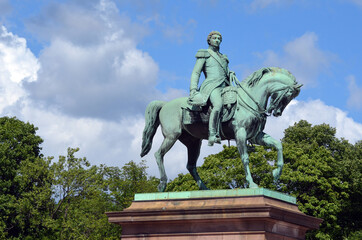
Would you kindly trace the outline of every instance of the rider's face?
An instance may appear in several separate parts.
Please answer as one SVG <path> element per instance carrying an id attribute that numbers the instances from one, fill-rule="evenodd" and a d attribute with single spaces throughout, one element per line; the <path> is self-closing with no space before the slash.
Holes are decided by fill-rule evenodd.
<path id="1" fill-rule="evenodd" d="M 215 47 L 219 47 L 221 42 L 221 36 L 217 35 L 219 34 L 213 34 L 215 35 L 211 35 L 213 36 L 211 37 L 209 42 L 211 46 Z"/>

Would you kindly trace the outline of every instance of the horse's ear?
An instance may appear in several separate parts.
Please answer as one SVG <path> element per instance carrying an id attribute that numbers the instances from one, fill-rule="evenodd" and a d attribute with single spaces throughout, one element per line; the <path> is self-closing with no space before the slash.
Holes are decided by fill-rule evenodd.
<path id="1" fill-rule="evenodd" d="M 299 84 L 295 87 L 299 89 L 303 86 L 303 84 Z"/>

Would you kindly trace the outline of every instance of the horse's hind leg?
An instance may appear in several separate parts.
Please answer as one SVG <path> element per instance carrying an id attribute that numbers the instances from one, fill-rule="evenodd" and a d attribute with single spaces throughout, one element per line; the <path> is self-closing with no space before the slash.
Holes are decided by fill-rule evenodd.
<path id="1" fill-rule="evenodd" d="M 200 150 L 202 141 L 201 139 L 194 138 L 190 136 L 189 137 L 185 137 L 185 135 L 181 135 L 180 140 L 187 148 L 188 150 L 188 157 L 187 168 L 190 173 L 195 180 L 198 185 L 200 190 L 208 190 L 208 189 L 200 177 L 197 171 L 196 165 L 198 158 L 200 154 Z"/>
<path id="2" fill-rule="evenodd" d="M 160 192 L 164 192 L 166 188 L 167 182 L 167 177 L 164 166 L 164 156 L 172 147 L 176 141 L 178 137 L 174 137 L 166 136 L 161 145 L 161 146 L 155 154 L 156 162 L 157 162 L 160 174 L 160 183 L 158 186 L 158 191 Z"/>

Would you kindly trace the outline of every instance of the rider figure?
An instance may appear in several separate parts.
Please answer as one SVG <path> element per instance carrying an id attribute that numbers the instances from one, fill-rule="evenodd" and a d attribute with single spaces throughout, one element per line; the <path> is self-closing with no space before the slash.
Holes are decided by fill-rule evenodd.
<path id="1" fill-rule="evenodd" d="M 219 49 L 222 39 L 222 37 L 220 33 L 216 31 L 212 31 L 207 37 L 208 49 L 200 49 L 196 54 L 196 62 L 191 77 L 190 91 L 189 104 L 197 106 L 205 106 L 208 100 L 210 100 L 212 107 L 209 120 L 209 132 L 208 145 L 211 146 L 215 143 L 221 143 L 221 140 L 219 132 L 220 119 L 220 115 L 223 105 L 223 101 L 221 95 L 223 88 L 230 85 L 230 78 L 235 77 L 235 73 L 229 70 L 228 65 L 229 61 L 226 55 L 220 53 Z M 198 85 L 201 72 L 205 74 L 205 79 L 202 83 L 198 93 Z"/>

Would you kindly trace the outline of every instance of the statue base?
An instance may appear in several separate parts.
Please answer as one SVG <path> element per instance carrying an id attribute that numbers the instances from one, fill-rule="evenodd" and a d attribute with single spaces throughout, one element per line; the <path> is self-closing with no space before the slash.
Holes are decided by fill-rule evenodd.
<path id="1" fill-rule="evenodd" d="M 185 239 L 208 240 L 229 239 L 233 240 L 272 239 L 305 239 L 306 230 L 318 229 L 322 219 L 308 216 L 299 211 L 294 197 L 277 192 L 262 188 L 250 189 L 216 190 L 158 193 L 136 194 L 135 199 L 130 207 L 120 212 L 106 212 L 109 222 L 122 225 L 122 239 L 135 240 L 143 239 L 158 240 L 181 240 Z"/>

